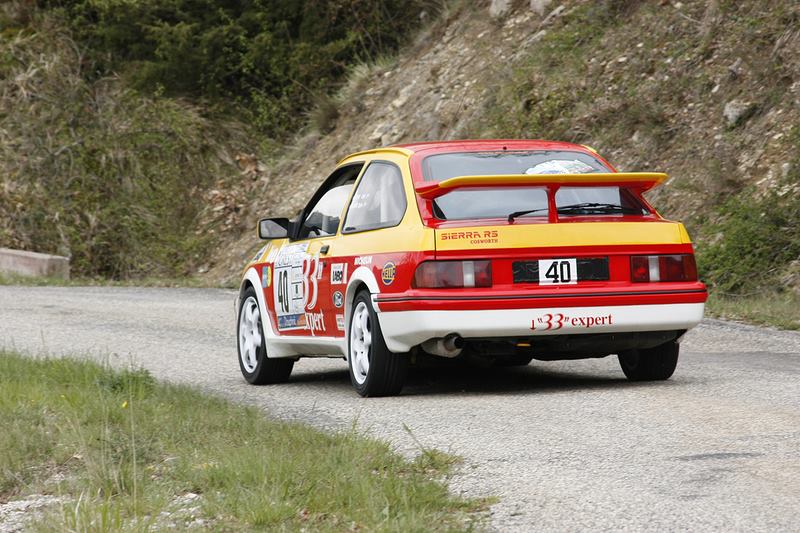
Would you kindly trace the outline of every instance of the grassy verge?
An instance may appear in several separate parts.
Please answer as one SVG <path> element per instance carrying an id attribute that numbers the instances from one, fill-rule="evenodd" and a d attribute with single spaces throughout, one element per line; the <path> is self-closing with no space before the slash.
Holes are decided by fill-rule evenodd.
<path id="1" fill-rule="evenodd" d="M 198 277 L 166 278 L 152 277 L 117 280 L 105 278 L 78 277 L 67 280 L 51 277 L 33 277 L 7 273 L 0 273 L 0 286 L 7 285 L 36 286 L 65 286 L 69 287 L 82 286 L 148 287 L 183 288 L 239 288 L 236 282 L 219 285 L 212 284 L 206 279 Z"/>
<path id="2" fill-rule="evenodd" d="M 457 498 L 449 493 L 442 479 L 454 462 L 451 456 L 426 450 L 411 462 L 397 455 L 385 444 L 350 431 L 328 434 L 303 425 L 269 420 L 260 410 L 240 406 L 179 386 L 157 383 L 146 371 L 116 371 L 93 362 L 64 359 L 33 359 L 0 350 L 0 502 L 19 499 L 30 494 L 51 494 L 62 499 L 32 526 L 43 531 L 111 531 L 199 527 L 229 531 L 253 529 L 335 531 L 347 530 L 388 531 L 464 530 L 479 527 L 474 514 L 485 502 Z"/>
<path id="3" fill-rule="evenodd" d="M 730 295 L 712 291 L 709 296 L 706 309 L 708 315 L 715 317 L 743 321 L 761 325 L 772 326 L 784 329 L 800 330 L 800 297 L 793 293 L 786 292 L 779 294 L 766 292 L 758 294 L 742 295 Z"/>

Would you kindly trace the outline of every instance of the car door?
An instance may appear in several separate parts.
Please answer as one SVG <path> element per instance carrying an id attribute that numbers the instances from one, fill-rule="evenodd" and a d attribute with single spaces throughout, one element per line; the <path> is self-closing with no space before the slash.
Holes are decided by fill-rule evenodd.
<path id="1" fill-rule="evenodd" d="M 338 336 L 336 319 L 330 311 L 331 289 L 330 275 L 331 263 L 327 256 L 338 237 L 341 218 L 355 182 L 364 163 L 357 163 L 340 167 L 325 181 L 290 229 L 290 239 L 284 242 L 271 256 L 273 273 L 271 286 L 265 289 L 265 296 L 271 303 L 270 314 L 278 336 Z"/>

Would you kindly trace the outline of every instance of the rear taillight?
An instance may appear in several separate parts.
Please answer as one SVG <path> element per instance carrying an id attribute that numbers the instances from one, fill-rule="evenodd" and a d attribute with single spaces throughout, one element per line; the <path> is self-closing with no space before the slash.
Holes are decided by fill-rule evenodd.
<path id="1" fill-rule="evenodd" d="M 694 281 L 698 280 L 695 258 L 690 254 L 683 254 L 679 255 L 665 255 L 631 256 L 631 281 L 636 282 L 649 282 Z"/>
<path id="2" fill-rule="evenodd" d="M 480 260 L 478 261 L 429 261 L 421 263 L 416 270 L 412 286 L 416 288 L 451 288 L 474 287 L 492 287 L 492 279 L 491 260 Z"/>

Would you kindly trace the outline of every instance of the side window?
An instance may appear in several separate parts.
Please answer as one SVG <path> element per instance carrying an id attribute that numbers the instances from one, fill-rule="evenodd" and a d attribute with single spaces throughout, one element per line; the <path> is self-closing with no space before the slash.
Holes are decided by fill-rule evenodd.
<path id="1" fill-rule="evenodd" d="M 306 214 L 296 239 L 302 239 L 334 235 L 337 231 L 345 205 L 358 175 L 363 165 L 351 165 L 337 170 L 327 181 L 328 187 L 321 196 L 317 193 L 318 198 L 311 208 L 304 210 Z"/>
<path id="2" fill-rule="evenodd" d="M 391 163 L 379 162 L 373 162 L 368 166 L 353 196 L 345 221 L 343 233 L 351 233 L 395 226 L 400 223 L 405 213 L 407 205 L 402 176 L 398 167 Z"/>

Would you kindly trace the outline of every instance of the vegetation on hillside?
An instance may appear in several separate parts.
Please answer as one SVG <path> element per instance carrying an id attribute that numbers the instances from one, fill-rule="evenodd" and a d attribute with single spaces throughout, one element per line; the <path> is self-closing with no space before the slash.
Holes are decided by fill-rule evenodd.
<path id="1" fill-rule="evenodd" d="M 652 197 L 662 213 L 684 220 L 696 241 L 702 277 L 717 292 L 742 294 L 800 288 L 800 226 L 797 221 L 800 208 L 800 131 L 795 121 L 800 110 L 792 94 L 800 71 L 800 3 L 775 0 L 764 2 L 634 2 L 626 0 L 608 0 L 601 2 L 574 2 L 542 37 L 532 52 L 510 66 L 498 80 L 466 136 L 560 139 L 592 145 L 625 170 L 666 170 L 675 178 Z M 735 118 L 726 117 L 727 107 L 736 105 L 743 109 Z"/>
<path id="2" fill-rule="evenodd" d="M 321 97 L 334 89 L 350 63 L 395 49 L 420 20 L 400 14 L 428 5 L 422 0 L 219 3 L 208 1 L 45 1 L 39 6 L 28 0 L 15 0 L 0 7 L 0 246 L 71 256 L 73 275 L 117 279 L 186 276 L 203 267 L 210 246 L 218 243 L 216 232 L 221 227 L 240 230 L 238 214 L 259 174 L 259 161 L 267 158 L 272 146 L 287 140 Z"/>
<path id="3" fill-rule="evenodd" d="M 3 128 L 0 140 L 0 171 L 4 174 L 0 191 L 0 246 L 71 255 L 73 272 L 82 275 L 122 278 L 147 274 L 169 276 L 185 274 L 186 265 L 203 252 L 208 236 L 195 234 L 196 219 L 205 189 L 219 176 L 237 171 L 226 159 L 232 147 L 245 145 L 245 132 L 238 127 L 205 118 L 195 106 L 183 101 L 139 94 L 110 78 L 88 81 L 84 75 L 84 58 L 80 49 L 56 21 L 47 18 L 37 21 L 36 29 L 5 30 L 0 50 L 0 112 Z"/>
<path id="4" fill-rule="evenodd" d="M 307 112 L 336 85 L 351 64 L 394 52 L 420 24 L 419 13 L 433 14 L 436 3 L 430 0 L 256 0 L 249 2 L 206 0 L 45 0 L 44 5 L 55 7 L 64 15 L 79 42 L 86 47 L 100 72 L 118 71 L 131 86 L 152 91 L 162 87 L 165 94 L 200 98 L 229 109 L 234 108 L 263 133 L 274 138 L 281 138 L 303 125 Z"/>

